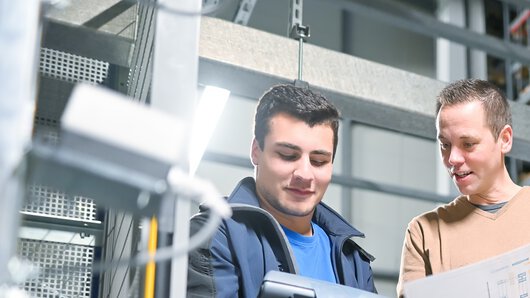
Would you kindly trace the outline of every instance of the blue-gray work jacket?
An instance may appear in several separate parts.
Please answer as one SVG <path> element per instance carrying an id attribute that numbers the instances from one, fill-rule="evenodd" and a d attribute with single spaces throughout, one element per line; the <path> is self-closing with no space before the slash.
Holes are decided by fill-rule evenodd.
<path id="1" fill-rule="evenodd" d="M 233 208 L 233 216 L 229 219 L 224 220 L 211 240 L 189 254 L 187 297 L 257 297 L 263 278 L 268 271 L 273 270 L 297 273 L 296 264 L 289 243 L 279 223 L 266 211 L 260 208 L 255 189 L 254 178 L 248 177 L 241 180 L 227 200 Z M 351 237 L 365 237 L 362 233 L 351 226 L 346 220 L 325 204 L 321 203 L 317 206 L 313 219 L 329 236 L 331 243 L 333 268 L 337 279 L 341 284 L 376 293 L 370 262 L 375 259 L 353 241 Z M 208 211 L 201 208 L 201 212 L 191 218 L 190 233 L 195 234 L 206 222 Z"/>

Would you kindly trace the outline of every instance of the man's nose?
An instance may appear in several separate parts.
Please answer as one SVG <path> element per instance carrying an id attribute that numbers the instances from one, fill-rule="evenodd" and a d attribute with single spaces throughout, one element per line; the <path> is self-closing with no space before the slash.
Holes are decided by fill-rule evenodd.
<path id="1" fill-rule="evenodd" d="M 449 164 L 455 166 L 453 165 L 458 165 L 463 163 L 464 161 L 464 157 L 463 153 L 460 149 L 453 147 L 450 150 L 450 152 L 448 160 Z"/>
<path id="2" fill-rule="evenodd" d="M 313 178 L 313 168 L 311 163 L 309 159 L 300 159 L 295 168 L 293 172 L 293 177 L 298 180 L 307 181 L 311 181 Z"/>

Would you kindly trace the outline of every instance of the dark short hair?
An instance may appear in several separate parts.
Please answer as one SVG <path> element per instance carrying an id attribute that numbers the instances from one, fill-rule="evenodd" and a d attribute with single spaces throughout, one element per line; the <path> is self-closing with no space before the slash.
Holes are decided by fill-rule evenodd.
<path id="1" fill-rule="evenodd" d="M 484 108 L 486 121 L 495 139 L 497 139 L 502 129 L 506 125 L 512 125 L 512 117 L 510 107 L 507 99 L 502 91 L 493 84 L 485 80 L 473 79 L 465 79 L 456 81 L 446 86 L 440 93 L 437 98 L 436 109 L 436 114 L 438 114 L 441 108 L 445 106 L 449 106 L 461 103 L 476 101 L 480 101 Z"/>
<path id="2" fill-rule="evenodd" d="M 260 149 L 264 149 L 264 140 L 270 129 L 269 122 L 271 118 L 280 113 L 285 113 L 303 121 L 311 127 L 321 124 L 329 124 L 333 131 L 333 160 L 335 156 L 338 139 L 338 132 L 340 115 L 336 107 L 323 96 L 307 88 L 297 87 L 286 84 L 284 85 L 275 85 L 263 94 L 259 101 L 256 110 L 254 122 L 254 135 L 259 145 Z"/>

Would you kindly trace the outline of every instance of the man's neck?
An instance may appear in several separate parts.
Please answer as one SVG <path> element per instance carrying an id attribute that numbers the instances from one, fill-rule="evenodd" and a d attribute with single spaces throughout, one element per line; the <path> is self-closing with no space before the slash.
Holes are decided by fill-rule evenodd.
<path id="1" fill-rule="evenodd" d="M 514 182 L 510 180 L 501 187 L 493 188 L 486 193 L 480 193 L 468 196 L 468 200 L 472 203 L 478 205 L 492 205 L 497 204 L 511 200 L 521 189 L 522 187 L 514 183 Z"/>
<path id="2" fill-rule="evenodd" d="M 287 222 L 283 222 L 279 221 L 282 225 L 290 230 L 291 230 L 304 236 L 312 236 L 313 234 L 313 230 L 311 225 L 311 221 L 302 223 L 290 220 Z"/>
<path id="3" fill-rule="evenodd" d="M 311 218 L 312 220 L 313 213 L 305 216 L 296 216 L 288 215 L 280 213 L 275 210 L 273 212 L 269 211 L 278 222 L 285 227 L 293 231 L 305 236 L 312 236 L 313 234 L 311 223 Z"/>

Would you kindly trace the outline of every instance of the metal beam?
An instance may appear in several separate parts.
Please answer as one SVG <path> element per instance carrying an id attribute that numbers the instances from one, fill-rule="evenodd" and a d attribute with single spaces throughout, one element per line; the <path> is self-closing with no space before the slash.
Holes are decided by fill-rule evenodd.
<path id="1" fill-rule="evenodd" d="M 54 49 L 107 62 L 124 67 L 129 67 L 133 41 L 127 38 L 83 27 L 70 25 L 47 19 L 47 22 L 45 23 L 43 41 L 42 47 Z"/>
<path id="2" fill-rule="evenodd" d="M 358 14 L 362 14 L 364 17 L 373 18 L 410 31 L 429 36 L 443 38 L 480 50 L 501 58 L 510 59 L 528 64 L 530 64 L 530 51 L 526 48 L 519 45 L 504 41 L 495 37 L 481 34 L 450 24 L 441 21 L 426 13 L 413 9 L 408 5 L 396 1 L 378 0 L 317 0 Z"/>
<path id="3" fill-rule="evenodd" d="M 23 223 L 23 227 L 39 228 L 48 230 L 72 232 L 73 233 L 93 236 L 95 241 L 92 245 L 99 246 L 101 244 L 103 233 L 103 229 L 101 221 L 91 220 L 84 220 L 48 215 L 47 214 L 35 213 L 25 211 L 21 211 Z"/>
<path id="4" fill-rule="evenodd" d="M 371 181 L 354 177 L 350 174 L 334 175 L 332 177 L 332 183 L 347 187 L 387 193 L 407 198 L 411 198 L 429 202 L 433 202 L 438 203 L 442 202 L 447 203 L 455 198 L 451 196 L 443 196 L 435 193 L 417 190 L 410 188 L 397 186 L 384 183 L 376 182 Z M 253 167 L 248 158 L 246 158 L 220 153 L 209 151 L 204 156 L 204 160 L 220 163 L 224 163 L 236 166 L 252 169 Z M 348 211 L 342 210 L 343 213 Z"/>
<path id="5" fill-rule="evenodd" d="M 168 9 L 158 9 L 156 17 L 156 27 L 154 45 L 152 89 L 151 94 L 151 107 L 163 110 L 182 121 L 186 125 L 191 126 L 197 95 L 198 53 L 199 41 L 200 15 L 202 4 L 201 0 L 162 0 L 157 2 Z M 191 205 L 189 201 L 180 199 L 175 202 L 174 211 L 173 243 L 185 246 L 189 243 L 189 223 L 188 219 Z M 171 276 L 169 297 L 186 297 L 187 268 L 188 260 L 187 254 L 182 254 L 171 260 Z M 192 17 L 188 16 L 178 17 L 171 11 L 186 11 L 196 15 Z M 181 167 L 186 173 L 189 169 L 189 161 L 182 163 Z M 187 142 L 183 142 L 182 149 L 186 157 L 188 153 Z M 184 138 L 189 141 L 189 135 Z M 164 218 L 158 218 L 161 222 Z"/>
<path id="6" fill-rule="evenodd" d="M 434 140 L 436 135 L 435 126 L 435 98 L 446 83 L 334 51 L 307 44 L 304 51 L 304 78 L 312 88 L 328 96 L 340 109 L 343 117 L 366 124 L 407 134 Z M 293 82 L 296 77 L 298 44 L 294 40 L 234 24 L 233 23 L 207 17 L 203 17 L 201 26 L 200 45 L 199 83 L 219 86 L 229 89 L 233 93 L 256 99 L 273 84 Z M 530 107 L 514 101 L 512 106 L 515 135 L 514 145 L 510 156 L 530 162 Z"/>
<path id="7" fill-rule="evenodd" d="M 515 5 L 519 7 L 523 7 L 530 8 L 530 0 L 501 0 L 504 2 L 509 3 Z"/>
<path id="8" fill-rule="evenodd" d="M 105 10 L 99 14 L 84 22 L 82 25 L 90 28 L 97 29 L 101 27 L 109 22 L 124 12 L 128 9 L 137 3 L 129 0 L 123 0 L 116 3 Z"/>

